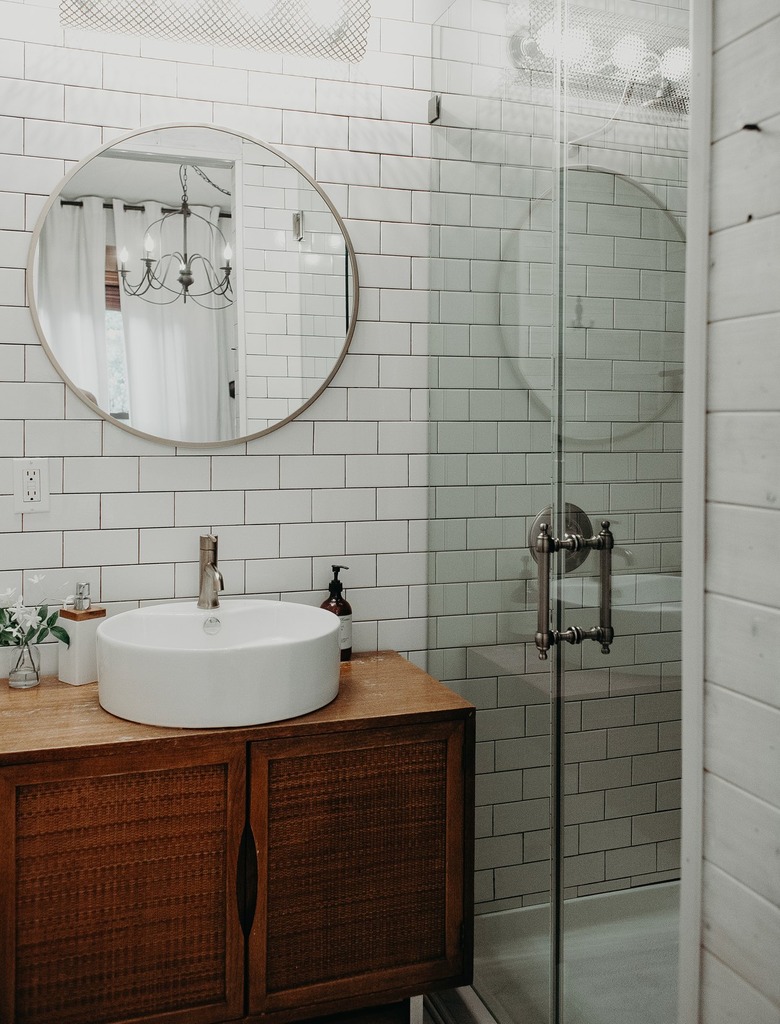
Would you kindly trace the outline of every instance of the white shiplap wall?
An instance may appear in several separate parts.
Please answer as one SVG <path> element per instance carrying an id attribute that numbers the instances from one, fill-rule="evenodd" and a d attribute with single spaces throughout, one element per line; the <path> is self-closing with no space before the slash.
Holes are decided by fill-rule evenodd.
<path id="1" fill-rule="evenodd" d="M 0 1 L 0 528 L 0 590 L 21 588 L 23 576 L 43 572 L 46 597 L 70 594 L 76 580 L 89 580 L 94 597 L 116 611 L 143 602 L 191 597 L 196 593 L 198 534 L 218 532 L 227 595 L 260 594 L 318 603 L 324 598 L 332 560 L 350 565 L 346 580 L 355 614 L 356 649 L 395 648 L 421 661 L 426 642 L 424 602 L 412 602 L 426 580 L 426 322 L 429 314 L 425 279 L 412 279 L 412 261 L 428 253 L 430 24 L 446 4 L 435 0 L 373 0 L 368 55 L 359 65 L 60 28 L 57 0 Z M 300 419 L 258 441 L 201 451 L 145 441 L 102 421 L 59 381 L 42 351 L 25 304 L 24 269 L 32 230 L 47 194 L 74 163 L 105 141 L 134 128 L 186 120 L 238 128 L 281 148 L 321 181 L 347 222 L 358 256 L 362 284 L 360 322 L 349 353 L 331 387 Z M 22 456 L 49 457 L 52 497 L 50 513 L 21 516 L 12 510 L 12 458 Z"/>
<path id="2" fill-rule="evenodd" d="M 780 613 L 780 560 L 776 540 L 780 519 L 780 194 L 777 184 L 780 161 L 780 76 L 776 73 L 780 41 L 780 13 L 776 0 L 714 0 L 710 302 L 707 354 L 708 368 L 704 744 L 703 951 L 700 1019 L 708 1024 L 776 1024 L 780 1019 Z M 761 132 L 742 129 L 744 124 L 760 124 Z"/>

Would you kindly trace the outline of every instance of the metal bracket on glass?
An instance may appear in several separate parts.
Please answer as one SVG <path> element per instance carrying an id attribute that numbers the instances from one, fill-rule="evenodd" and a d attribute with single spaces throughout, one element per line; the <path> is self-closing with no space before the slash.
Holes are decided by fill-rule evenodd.
<path id="1" fill-rule="evenodd" d="M 546 660 L 551 647 L 564 641 L 574 645 L 590 640 L 600 643 L 602 653 L 608 654 L 614 638 L 614 631 L 611 621 L 611 558 L 615 540 L 609 528 L 610 522 L 604 519 L 600 533 L 588 538 L 580 534 L 565 534 L 562 540 L 549 535 L 549 524 L 541 522 L 534 546 L 538 571 L 538 616 L 535 640 L 540 660 Z M 598 550 L 600 554 L 600 624 L 587 630 L 574 626 L 562 631 L 550 630 L 550 566 L 552 553 L 558 551 L 580 551 L 586 549 Z"/>

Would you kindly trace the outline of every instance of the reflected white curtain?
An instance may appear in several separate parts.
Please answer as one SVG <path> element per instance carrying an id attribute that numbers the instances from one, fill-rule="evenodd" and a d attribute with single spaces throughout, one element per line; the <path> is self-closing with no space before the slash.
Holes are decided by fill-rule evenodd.
<path id="1" fill-rule="evenodd" d="M 105 286 L 106 215 L 101 197 L 84 197 L 78 201 L 82 205 L 63 205 L 57 200 L 48 213 L 38 246 L 35 276 L 37 306 L 43 332 L 56 359 L 69 379 L 105 410 L 109 410 L 107 359 L 106 355 Z"/>
<path id="2" fill-rule="evenodd" d="M 204 308 L 192 301 L 185 303 L 180 299 L 165 305 L 126 295 L 120 288 L 120 295 L 128 373 L 130 425 L 138 430 L 176 440 L 195 442 L 228 439 L 233 436 L 228 388 L 229 342 L 227 310 Z M 117 253 L 127 249 L 128 284 L 140 281 L 142 269 L 143 242 L 148 226 L 163 215 L 160 203 L 144 201 L 144 211 L 125 210 L 123 200 L 113 201 Z M 216 268 L 224 262 L 222 251 L 215 251 L 214 233 L 201 221 L 192 216 L 188 224 L 189 250 L 208 256 Z M 192 207 L 193 211 L 214 224 L 218 223 L 219 207 Z M 202 287 L 202 272 L 199 280 L 197 264 L 194 291 Z M 156 291 L 154 298 L 170 299 L 174 296 Z"/>

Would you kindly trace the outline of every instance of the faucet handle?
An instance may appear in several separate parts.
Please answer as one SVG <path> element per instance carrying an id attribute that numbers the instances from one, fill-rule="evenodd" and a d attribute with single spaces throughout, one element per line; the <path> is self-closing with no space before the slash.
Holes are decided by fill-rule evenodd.
<path id="1" fill-rule="evenodd" d="M 224 589 L 224 580 L 218 566 L 217 549 L 218 539 L 215 534 L 200 535 L 199 568 L 199 591 L 197 607 L 204 609 L 212 609 L 219 606 L 218 592 Z"/>

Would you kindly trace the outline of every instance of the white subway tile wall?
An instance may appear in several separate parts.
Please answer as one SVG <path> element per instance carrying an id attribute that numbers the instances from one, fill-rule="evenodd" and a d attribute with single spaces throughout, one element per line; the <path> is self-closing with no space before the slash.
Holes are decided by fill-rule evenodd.
<path id="1" fill-rule="evenodd" d="M 56 3 L 5 1 L 2 6 L 0 102 L 0 417 L 0 585 L 20 588 L 24 576 L 43 573 L 54 597 L 72 593 L 76 580 L 90 580 L 94 599 L 118 611 L 142 602 L 195 596 L 199 532 L 218 533 L 227 596 L 252 594 L 318 603 L 326 596 L 332 561 L 351 566 L 344 575 L 354 610 L 356 650 L 389 645 L 425 663 L 427 608 L 410 598 L 426 581 L 426 365 L 427 281 L 411 269 L 428 255 L 429 128 L 427 122 L 431 22 L 442 6 L 425 2 L 374 3 L 369 55 L 358 65 L 60 28 Z M 25 267 L 32 230 L 47 195 L 73 163 L 124 131 L 178 120 L 233 126 L 282 149 L 321 181 L 352 233 L 365 286 L 353 347 L 328 391 L 298 421 L 254 442 L 199 451 L 137 438 L 100 419 L 61 383 L 42 352 L 25 302 Z M 12 512 L 10 459 L 25 455 L 49 457 L 52 492 L 51 512 L 24 516 Z"/>
<path id="2" fill-rule="evenodd" d="M 431 85 L 430 26 L 449 4 L 442 0 L 374 0 L 369 56 L 359 66 L 59 28 L 55 5 L 4 1 L 0 94 L 0 416 L 0 586 L 21 587 L 23 574 L 43 573 L 55 594 L 72 593 L 76 580 L 90 580 L 94 597 L 115 612 L 142 602 L 194 597 L 197 585 L 197 536 L 217 532 L 227 595 L 254 594 L 320 603 L 334 561 L 342 562 L 355 615 L 355 649 L 393 647 L 423 665 L 431 643 L 430 671 L 457 687 L 480 707 L 478 895 L 483 909 L 537 903 L 545 893 L 548 796 L 546 682 L 524 641 L 534 630 L 532 565 L 523 551 L 529 518 L 549 500 L 547 410 L 534 391 L 517 383 L 517 359 L 528 384 L 547 387 L 550 313 L 550 116 L 547 107 L 504 94 L 504 3 L 473 3 L 474 23 L 452 25 L 442 36 L 434 86 L 445 94 L 433 168 L 426 106 Z M 323 183 L 351 232 L 362 277 L 360 319 L 350 352 L 328 390 L 296 422 L 245 445 L 198 451 L 137 438 L 101 420 L 61 383 L 42 353 L 23 294 L 27 246 L 44 198 L 76 160 L 123 131 L 177 120 L 232 126 L 280 147 Z M 570 460 L 573 499 L 590 510 L 610 509 L 619 531 L 617 567 L 634 574 L 679 566 L 679 403 L 679 272 L 683 245 L 650 201 L 634 206 L 607 175 L 587 176 L 594 191 L 572 205 L 572 280 L 577 282 L 571 362 L 583 382 L 570 398 L 578 432 L 590 443 Z M 573 681 L 567 882 L 577 893 L 595 892 L 674 875 L 676 803 L 675 662 L 647 640 L 659 623 L 671 638 L 678 628 L 674 597 L 633 594 L 617 610 L 635 623 L 617 642 L 607 671 L 597 650 L 583 650 Z M 616 120 L 607 146 L 597 137 L 577 149 L 576 161 L 633 176 L 678 215 L 684 208 L 686 130 Z M 25 517 L 12 512 L 10 458 L 26 455 L 50 458 L 52 511 Z M 431 336 L 432 384 L 428 430 L 427 323 L 447 324 Z M 576 117 L 576 135 L 598 128 L 604 116 Z M 433 264 L 429 264 L 429 216 L 440 226 Z M 431 315 L 428 285 L 447 292 Z M 612 424 L 610 448 L 594 450 L 606 424 Z M 509 358 L 501 326 L 509 323 L 515 348 Z M 495 286 L 509 266 L 515 275 L 512 288 Z M 671 18 L 681 11 L 653 5 L 652 12 Z M 435 516 L 429 525 L 428 473 Z M 518 225 L 527 224 L 520 254 Z"/>
<path id="3" fill-rule="evenodd" d="M 551 499 L 550 358 L 552 307 L 552 124 L 549 94 L 524 92 L 507 77 L 502 4 L 475 1 L 454 4 L 434 31 L 434 89 L 442 94 L 441 120 L 432 133 L 434 162 L 431 363 L 431 671 L 478 705 L 477 905 L 480 912 L 533 905 L 549 898 L 550 679 L 534 648 L 536 572 L 526 541 L 532 519 Z M 687 132 L 656 123 L 630 108 L 599 134 L 612 109 L 572 115 L 570 136 L 594 133 L 587 146 L 571 146 L 569 174 L 566 332 L 567 498 L 588 511 L 595 527 L 607 515 L 615 535 L 614 624 L 617 636 L 608 660 L 592 642 L 566 652 L 565 894 L 584 895 L 674 878 L 679 874 L 680 393 L 682 386 L 682 268 Z M 590 628 L 599 616 L 590 560 L 567 584 L 568 624 Z M 650 16 L 685 20 L 683 12 L 658 3 Z"/>

